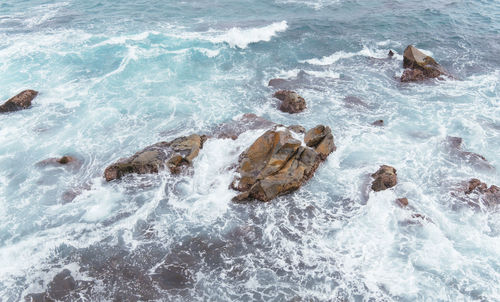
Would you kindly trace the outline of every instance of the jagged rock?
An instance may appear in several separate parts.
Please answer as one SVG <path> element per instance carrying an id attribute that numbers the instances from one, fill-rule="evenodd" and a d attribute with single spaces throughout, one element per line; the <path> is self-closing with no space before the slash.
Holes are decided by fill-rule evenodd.
<path id="1" fill-rule="evenodd" d="M 396 169 L 390 166 L 384 165 L 382 165 L 379 170 L 375 173 L 371 175 L 374 179 L 371 186 L 372 190 L 376 191 L 376 192 L 388 189 L 389 188 L 394 187 L 397 183 L 397 176 Z"/>
<path id="2" fill-rule="evenodd" d="M 409 45 L 405 50 L 403 56 L 403 67 L 407 69 L 403 74 L 401 78 L 401 82 L 420 81 L 429 78 L 435 78 L 447 74 L 446 70 L 440 65 L 431 57 L 426 55 L 419 50 L 415 46 Z"/>
<path id="3" fill-rule="evenodd" d="M 389 58 L 392 58 L 394 56 L 394 52 L 391 50 L 389 50 L 388 55 Z"/>
<path id="4" fill-rule="evenodd" d="M 315 129 L 323 129 L 322 134 L 317 136 L 312 146 L 302 146 L 302 142 L 294 138 L 290 130 L 284 127 L 276 127 L 260 136 L 249 148 L 241 154 L 238 170 L 239 176 L 233 183 L 232 187 L 242 193 L 234 199 L 238 201 L 249 198 L 254 198 L 263 201 L 268 201 L 278 196 L 295 190 L 311 178 L 321 161 L 325 159 L 335 148 L 333 141 L 333 136 L 329 127 L 319 126 L 305 133 L 307 137 L 309 132 L 314 133 L 319 132 Z"/>
<path id="5" fill-rule="evenodd" d="M 336 147 L 334 143 L 334 139 L 330 127 L 321 125 L 319 125 L 309 130 L 305 135 L 304 138 L 305 145 L 309 147 L 313 147 L 323 161 L 331 152 L 336 151 Z"/>
<path id="6" fill-rule="evenodd" d="M 32 100 L 38 95 L 38 92 L 33 90 L 25 90 L 10 99 L 0 106 L 0 113 L 7 112 L 11 112 L 29 108 L 31 105 Z"/>
<path id="7" fill-rule="evenodd" d="M 408 204 L 408 199 L 406 198 L 398 198 L 397 200 L 396 198 L 396 202 L 400 207 L 404 207 L 408 206 L 409 202 Z"/>
<path id="8" fill-rule="evenodd" d="M 106 168 L 104 174 L 107 181 L 118 179 L 127 174 L 133 173 L 142 174 L 158 173 L 161 170 L 167 167 L 174 174 L 180 173 L 183 167 L 190 165 L 199 152 L 208 137 L 194 134 L 186 137 L 180 137 L 170 142 L 160 142 L 147 147 L 128 158 L 122 159 Z"/>
<path id="9" fill-rule="evenodd" d="M 306 108 L 306 104 L 305 100 L 294 91 L 286 90 L 280 90 L 276 92 L 272 96 L 282 101 L 279 109 L 284 112 L 293 113 L 297 113 L 302 111 Z"/>
<path id="10" fill-rule="evenodd" d="M 382 120 L 378 120 L 374 121 L 371 125 L 376 126 L 384 126 L 384 121 Z"/>
<path id="11" fill-rule="evenodd" d="M 240 134 L 249 130 L 263 129 L 270 128 L 276 124 L 252 113 L 247 113 L 229 122 L 220 125 L 216 127 L 212 133 L 215 137 L 220 138 L 227 138 L 236 139 Z"/>

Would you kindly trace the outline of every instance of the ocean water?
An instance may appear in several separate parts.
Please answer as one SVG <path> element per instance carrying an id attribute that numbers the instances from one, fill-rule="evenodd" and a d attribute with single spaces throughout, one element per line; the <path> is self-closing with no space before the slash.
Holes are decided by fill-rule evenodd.
<path id="1" fill-rule="evenodd" d="M 85 289 L 77 290 L 67 301 L 500 301 L 500 213 L 497 207 L 471 206 L 460 192 L 460 185 L 474 176 L 489 184 L 500 184 L 500 2 L 495 0 L 459 1 L 280 0 L 166 1 L 97 0 L 77 1 L 4 0 L 0 2 L 0 100 L 5 100 L 26 88 L 40 91 L 31 109 L 0 115 L 0 301 L 23 301 L 27 294 L 44 292 L 56 274 L 67 268 Z M 243 133 L 237 140 L 210 138 L 195 161 L 191 176 L 153 175 L 130 176 L 121 181 L 106 183 L 102 175 L 106 166 L 153 143 L 193 133 L 208 133 L 213 127 L 247 113 L 253 113 L 284 125 L 299 124 L 309 128 L 321 123 L 332 127 L 337 149 L 300 190 L 267 203 L 232 204 L 231 199 L 237 193 L 229 189 L 239 155 L 264 131 L 254 130 Z M 402 52 L 410 43 L 436 58 L 456 79 L 404 84 L 397 80 L 402 72 Z M 279 111 L 267 81 L 275 77 L 294 79 L 294 89 L 307 100 L 308 109 L 294 116 Z M 392 190 L 369 192 L 369 175 L 384 163 L 398 169 L 398 185 Z M 463 150 L 483 155 L 489 162 L 474 161 L 448 148 L 447 136 L 463 137 Z M 79 167 L 42 166 L 39 161 L 66 154 L 79 158 Z M 402 209 L 393 202 L 398 197 L 408 197 L 411 209 Z M 365 104 L 346 104 L 345 96 L 358 96 Z M 385 127 L 370 126 L 377 119 L 384 119 Z M 67 192 L 75 192 L 75 198 L 68 203 Z M 416 213 L 426 216 L 427 220 L 411 217 Z M 394 58 L 387 59 L 388 50 L 396 52 Z"/>

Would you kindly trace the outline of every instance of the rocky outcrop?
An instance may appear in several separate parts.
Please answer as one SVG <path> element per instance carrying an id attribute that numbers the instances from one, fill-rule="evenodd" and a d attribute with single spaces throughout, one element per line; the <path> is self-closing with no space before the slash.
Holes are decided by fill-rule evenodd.
<path id="1" fill-rule="evenodd" d="M 276 92 L 272 96 L 282 101 L 279 108 L 281 111 L 291 113 L 298 113 L 302 111 L 306 108 L 306 104 L 305 100 L 294 91 L 286 90 L 280 90 Z"/>
<path id="2" fill-rule="evenodd" d="M 25 90 L 10 99 L 0 106 L 0 113 L 17 111 L 20 110 L 29 108 L 31 105 L 32 100 L 38 95 L 38 92 L 33 90 Z"/>
<path id="3" fill-rule="evenodd" d="M 104 174 L 105 179 L 109 181 L 120 178 L 125 175 L 133 173 L 140 174 L 145 174 L 156 173 L 165 168 L 169 168 L 172 174 L 177 174 L 181 172 L 183 167 L 191 165 L 192 161 L 198 154 L 207 138 L 203 134 L 202 136 L 194 134 L 186 137 L 180 137 L 170 142 L 161 142 L 147 147 L 128 158 L 122 159 L 106 168 Z"/>
<path id="4" fill-rule="evenodd" d="M 238 169 L 239 176 L 233 182 L 232 187 L 242 193 L 235 197 L 235 201 L 240 201 L 249 198 L 253 198 L 263 201 L 268 201 L 278 196 L 298 189 L 312 176 L 319 165 L 335 148 L 330 128 L 320 125 L 308 131 L 305 135 L 306 147 L 300 140 L 295 138 L 290 130 L 282 126 L 278 126 L 266 132 L 261 136 L 245 151 L 241 154 Z"/>
<path id="5" fill-rule="evenodd" d="M 431 57 L 426 55 L 419 50 L 415 46 L 409 45 L 405 50 L 403 56 L 403 67 L 406 69 L 401 77 L 401 82 L 421 81 L 425 79 L 432 78 L 436 78 L 443 75 L 447 75 L 446 70 L 440 65 Z"/>
<path id="6" fill-rule="evenodd" d="M 371 186 L 372 190 L 377 192 L 380 191 L 393 187 L 397 184 L 397 176 L 396 169 L 390 166 L 384 165 L 382 165 L 379 170 L 375 173 L 371 175 L 374 179 Z"/>

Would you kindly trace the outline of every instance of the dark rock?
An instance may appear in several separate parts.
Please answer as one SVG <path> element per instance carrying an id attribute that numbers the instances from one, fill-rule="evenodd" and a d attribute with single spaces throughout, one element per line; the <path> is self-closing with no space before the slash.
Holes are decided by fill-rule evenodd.
<path id="1" fill-rule="evenodd" d="M 408 206 L 408 199 L 406 198 L 400 198 L 396 199 L 396 202 L 399 206 L 404 207 Z"/>
<path id="2" fill-rule="evenodd" d="M 481 182 L 479 179 L 474 178 L 470 179 L 463 190 L 466 198 L 463 200 L 468 202 L 468 204 L 474 207 L 478 206 L 480 201 L 487 206 L 495 206 L 500 204 L 500 188 L 494 184 L 489 187 L 486 183 Z"/>
<path id="3" fill-rule="evenodd" d="M 233 183 L 232 187 L 242 193 L 235 197 L 235 201 L 241 201 L 251 197 L 263 201 L 268 201 L 280 195 L 296 190 L 311 178 L 321 161 L 325 159 L 334 149 L 333 136 L 329 127 L 319 126 L 315 128 L 321 129 L 321 139 L 315 138 L 314 149 L 308 146 L 304 147 L 300 141 L 294 138 L 288 129 L 280 129 L 276 128 L 268 131 L 261 136 L 244 152 L 240 156 L 240 161 L 238 169 L 239 176 Z"/>
<path id="4" fill-rule="evenodd" d="M 31 105 L 32 100 L 38 95 L 38 92 L 33 90 L 25 90 L 10 99 L 0 106 L 0 113 L 7 112 L 11 112 L 29 108 Z"/>
<path id="5" fill-rule="evenodd" d="M 402 82 L 416 81 L 420 81 L 424 79 L 430 78 L 434 78 L 438 77 L 442 75 L 447 75 L 446 70 L 440 65 L 431 57 L 426 55 L 410 44 L 405 50 L 403 56 L 403 67 L 407 69 L 403 74 L 401 78 Z"/>
<path id="6" fill-rule="evenodd" d="M 394 52 L 391 50 L 389 50 L 388 57 L 391 58 L 394 56 Z"/>
<path id="7" fill-rule="evenodd" d="M 279 109 L 284 112 L 293 113 L 297 113 L 302 111 L 306 108 L 306 104 L 305 100 L 294 91 L 284 90 L 280 90 L 276 92 L 272 96 L 282 101 Z"/>
<path id="8" fill-rule="evenodd" d="M 189 166 L 202 148 L 207 137 L 203 135 L 201 136 L 194 134 L 186 137 L 180 137 L 170 142 L 162 142 L 149 146 L 126 159 L 122 159 L 106 168 L 104 174 L 107 181 L 118 179 L 127 174 L 135 173 L 140 174 L 147 174 L 156 173 L 165 168 L 169 168 L 172 174 L 179 174 L 185 166 Z"/>
<path id="9" fill-rule="evenodd" d="M 371 185 L 372 190 L 376 191 L 376 192 L 388 189 L 389 188 L 394 187 L 397 183 L 397 176 L 396 169 L 390 166 L 384 165 L 382 165 L 379 170 L 375 173 L 371 175 L 375 180 L 372 183 L 372 187 Z"/>
<path id="10" fill-rule="evenodd" d="M 264 129 L 268 129 L 276 124 L 252 113 L 247 113 L 236 119 L 218 126 L 212 132 L 215 137 L 220 138 L 227 138 L 236 139 L 240 134 L 249 130 Z"/>
<path id="11" fill-rule="evenodd" d="M 384 126 L 384 121 L 382 120 L 378 120 L 374 121 L 371 125 L 378 126 Z"/>

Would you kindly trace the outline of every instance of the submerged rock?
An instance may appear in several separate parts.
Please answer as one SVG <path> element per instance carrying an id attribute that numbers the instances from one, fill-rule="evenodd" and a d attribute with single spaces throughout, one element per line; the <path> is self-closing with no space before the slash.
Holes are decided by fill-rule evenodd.
<path id="1" fill-rule="evenodd" d="M 38 95 L 38 92 L 34 90 L 25 90 L 10 99 L 0 106 L 0 113 L 7 112 L 11 112 L 29 108 L 31 105 L 32 100 Z"/>
<path id="2" fill-rule="evenodd" d="M 446 70 L 440 65 L 431 57 L 426 55 L 419 50 L 415 46 L 409 45 L 405 50 L 403 56 L 403 67 L 406 69 L 401 77 L 401 82 L 421 81 L 428 78 L 435 78 L 443 75 L 447 75 Z"/>
<path id="3" fill-rule="evenodd" d="M 297 113 L 302 111 L 306 108 L 306 104 L 305 100 L 294 91 L 286 90 L 280 90 L 276 92 L 272 96 L 282 101 L 279 108 L 281 111 L 291 113 Z"/>
<path id="4" fill-rule="evenodd" d="M 157 173 L 164 168 L 168 167 L 172 173 L 176 174 L 180 173 L 183 167 L 191 165 L 192 161 L 198 154 L 207 138 L 208 137 L 194 134 L 186 137 L 180 137 L 170 142 L 160 142 L 147 147 L 128 158 L 122 159 L 106 168 L 104 174 L 107 181 L 118 179 L 127 174 L 135 173 L 138 174 L 144 174 Z"/>
<path id="5" fill-rule="evenodd" d="M 67 269 L 65 269 L 57 274 L 49 284 L 46 291 L 42 293 L 29 294 L 25 297 L 25 301 L 34 302 L 68 301 L 74 301 L 78 299 L 86 300 L 85 297 L 88 298 L 90 287 L 94 282 L 81 280 L 77 281 L 71 276 L 71 272 Z"/>
<path id="6" fill-rule="evenodd" d="M 465 160 L 469 163 L 477 166 L 484 169 L 494 170 L 494 168 L 488 161 L 485 157 L 479 154 L 462 150 L 462 138 L 458 137 L 454 137 L 448 136 L 446 139 L 445 144 L 449 150 L 451 154 Z"/>
<path id="7" fill-rule="evenodd" d="M 374 179 L 371 186 L 372 190 L 376 191 L 376 192 L 388 189 L 389 188 L 394 187 L 397 183 L 397 176 L 396 169 L 390 166 L 386 165 L 382 165 L 379 170 L 375 173 L 371 175 Z"/>
<path id="8" fill-rule="evenodd" d="M 79 160 L 78 160 L 74 157 L 67 155 L 65 155 L 59 158 L 49 158 L 42 161 L 37 164 L 42 166 L 49 165 L 68 165 L 70 164 L 79 166 L 80 164 Z"/>
<path id="9" fill-rule="evenodd" d="M 371 125 L 376 126 L 384 126 L 384 121 L 382 120 L 378 120 L 374 121 Z"/>
<path id="10" fill-rule="evenodd" d="M 306 134 L 308 145 L 303 146 L 301 141 L 295 139 L 289 129 L 282 127 L 276 127 L 260 136 L 249 148 L 241 154 L 238 170 L 239 176 L 233 183 L 232 187 L 237 190 L 243 192 L 235 198 L 236 202 L 249 198 L 253 198 L 263 201 L 268 201 L 278 196 L 298 189 L 311 177 L 319 165 L 335 148 L 330 128 L 320 125 L 310 130 Z"/>
<path id="11" fill-rule="evenodd" d="M 229 122 L 221 124 L 215 128 L 212 132 L 215 137 L 220 138 L 227 138 L 236 139 L 240 134 L 249 130 L 264 129 L 270 128 L 276 124 L 252 113 L 247 113 L 240 116 Z"/>

